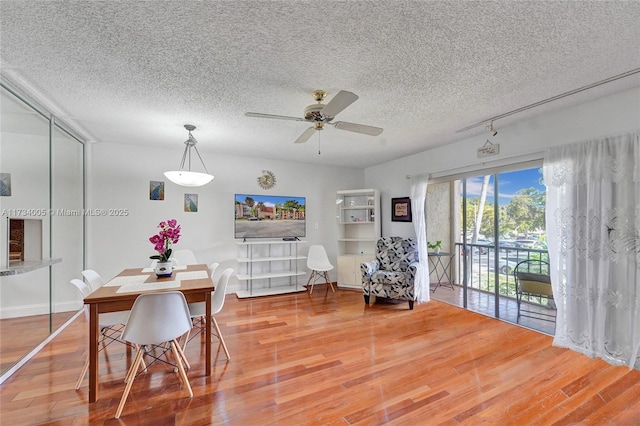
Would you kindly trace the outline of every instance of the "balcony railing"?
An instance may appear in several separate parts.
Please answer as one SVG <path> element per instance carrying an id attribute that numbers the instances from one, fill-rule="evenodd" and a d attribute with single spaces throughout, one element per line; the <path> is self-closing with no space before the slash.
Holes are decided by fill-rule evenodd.
<path id="1" fill-rule="evenodd" d="M 513 247 L 500 247 L 496 255 L 494 246 L 477 244 L 467 244 L 466 256 L 467 260 L 467 284 L 469 288 L 489 293 L 495 294 L 494 286 L 497 274 L 498 286 L 498 293 L 500 297 L 516 298 L 516 284 L 513 272 L 518 263 L 525 260 L 538 259 L 549 262 L 548 250 Z M 455 243 L 455 257 L 452 263 L 454 284 L 462 285 L 465 276 L 463 259 L 465 255 L 463 243 Z M 549 302 L 545 299 L 533 298 L 524 298 L 532 304 L 545 305 Z"/>

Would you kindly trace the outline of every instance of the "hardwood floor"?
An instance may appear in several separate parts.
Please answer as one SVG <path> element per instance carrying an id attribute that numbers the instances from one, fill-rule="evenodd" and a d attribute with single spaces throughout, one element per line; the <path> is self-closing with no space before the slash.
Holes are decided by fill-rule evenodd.
<path id="1" fill-rule="evenodd" d="M 15 318 L 4 319 L 0 320 L 0 373 L 4 373 L 49 336 L 51 330 L 56 330 L 70 318 L 75 314 L 69 311 L 64 313 L 55 313 L 51 315 L 37 315 Z"/>
<path id="2" fill-rule="evenodd" d="M 513 323 L 517 323 L 525 327 L 553 336 L 555 333 L 555 321 L 551 321 L 525 316 L 521 317 L 519 323 L 517 321 L 517 303 L 514 299 L 505 297 L 500 297 L 499 302 L 500 319 Z M 475 289 L 469 289 L 467 304 L 469 310 L 493 317 L 495 317 L 495 296 L 486 292 L 482 292 Z M 463 307 L 463 294 L 462 287 L 454 284 L 453 288 L 442 286 L 436 289 L 436 291 L 431 293 L 431 298 L 452 304 L 456 306 Z M 543 315 L 555 314 L 555 309 L 548 309 L 523 302 L 527 306 L 524 308 L 534 312 L 539 312 Z"/>
<path id="3" fill-rule="evenodd" d="M 78 392 L 73 388 L 87 353 L 87 325 L 83 315 L 77 319 L 1 387 L 2 424 L 21 425 L 45 424 L 66 425 L 94 424 L 159 425 L 418 425 L 488 424 L 493 425 L 640 425 L 640 371 L 610 365 L 552 345 L 552 337 L 434 300 L 408 311 L 408 303 L 379 303 L 367 308 L 359 292 L 344 290 L 326 294 L 323 287 L 317 285 L 312 296 L 304 293 L 248 299 L 228 295 L 223 311 L 216 316 L 230 351 L 232 359 L 227 362 L 222 349 L 218 348 L 211 377 L 205 377 L 200 359 L 205 350 L 199 337 L 190 342 L 186 352 L 192 368 L 188 373 L 195 397 L 191 400 L 172 369 L 157 363 L 135 381 L 120 421 L 113 418 L 124 387 L 122 380 L 132 356 L 119 344 L 113 344 L 100 353 L 100 400 L 88 405 L 87 378 Z"/>

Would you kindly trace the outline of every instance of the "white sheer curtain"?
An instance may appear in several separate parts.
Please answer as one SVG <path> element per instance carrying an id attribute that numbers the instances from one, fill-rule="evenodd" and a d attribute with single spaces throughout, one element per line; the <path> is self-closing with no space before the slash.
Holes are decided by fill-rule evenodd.
<path id="1" fill-rule="evenodd" d="M 558 311 L 554 345 L 569 348 L 591 357 L 599 357 L 614 365 L 623 365 L 640 370 L 640 132 L 549 149 L 545 156 L 544 177 L 547 190 L 546 223 L 553 289 Z"/>
<path id="2" fill-rule="evenodd" d="M 411 178 L 411 203 L 413 222 L 416 235 L 419 260 L 419 264 L 414 285 L 415 296 L 418 303 L 428 302 L 430 298 L 429 271 L 426 231 L 426 221 L 425 217 L 426 205 L 426 196 L 428 179 L 428 175 L 420 175 Z"/>

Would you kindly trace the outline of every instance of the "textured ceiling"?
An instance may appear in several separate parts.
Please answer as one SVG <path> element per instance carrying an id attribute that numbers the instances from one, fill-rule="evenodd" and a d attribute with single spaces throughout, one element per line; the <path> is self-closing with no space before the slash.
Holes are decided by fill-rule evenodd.
<path id="1" fill-rule="evenodd" d="M 204 157 L 221 153 L 346 166 L 366 167 L 484 133 L 484 125 L 458 134 L 458 129 L 533 103 L 640 67 L 640 1 L 494 1 L 111 1 L 0 1 L 0 69 L 6 79 L 24 88 L 91 141 L 175 147 L 177 155 L 182 151 L 186 122 L 198 126 L 194 133 Z M 305 123 L 244 117 L 246 111 L 301 117 L 316 88 L 328 91 L 327 101 L 341 89 L 356 93 L 360 98 L 335 119 L 385 128 L 381 136 L 367 136 L 329 127 L 305 144 L 292 143 L 309 125 Z M 640 85 L 640 73 L 497 121 L 496 127 Z"/>

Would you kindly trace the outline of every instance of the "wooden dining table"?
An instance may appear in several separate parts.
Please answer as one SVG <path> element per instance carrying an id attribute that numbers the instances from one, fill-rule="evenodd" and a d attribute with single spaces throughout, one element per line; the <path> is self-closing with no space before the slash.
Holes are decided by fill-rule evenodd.
<path id="1" fill-rule="evenodd" d="M 100 313 L 126 311 L 131 309 L 136 298 L 141 294 L 145 293 L 171 291 L 179 291 L 183 293 L 188 303 L 205 301 L 207 318 L 211 318 L 211 295 L 214 288 L 214 283 L 208 272 L 208 267 L 205 263 L 195 265 L 177 266 L 171 277 L 157 277 L 151 268 L 138 268 L 126 269 L 104 285 L 84 298 L 84 303 L 89 305 L 90 319 L 89 346 L 89 402 L 92 403 L 98 400 L 98 380 L 99 360 L 98 355 L 99 335 L 100 331 L 98 317 Z M 205 350 L 205 372 L 206 376 L 211 376 L 211 321 L 205 321 L 205 336 L 206 341 Z"/>

